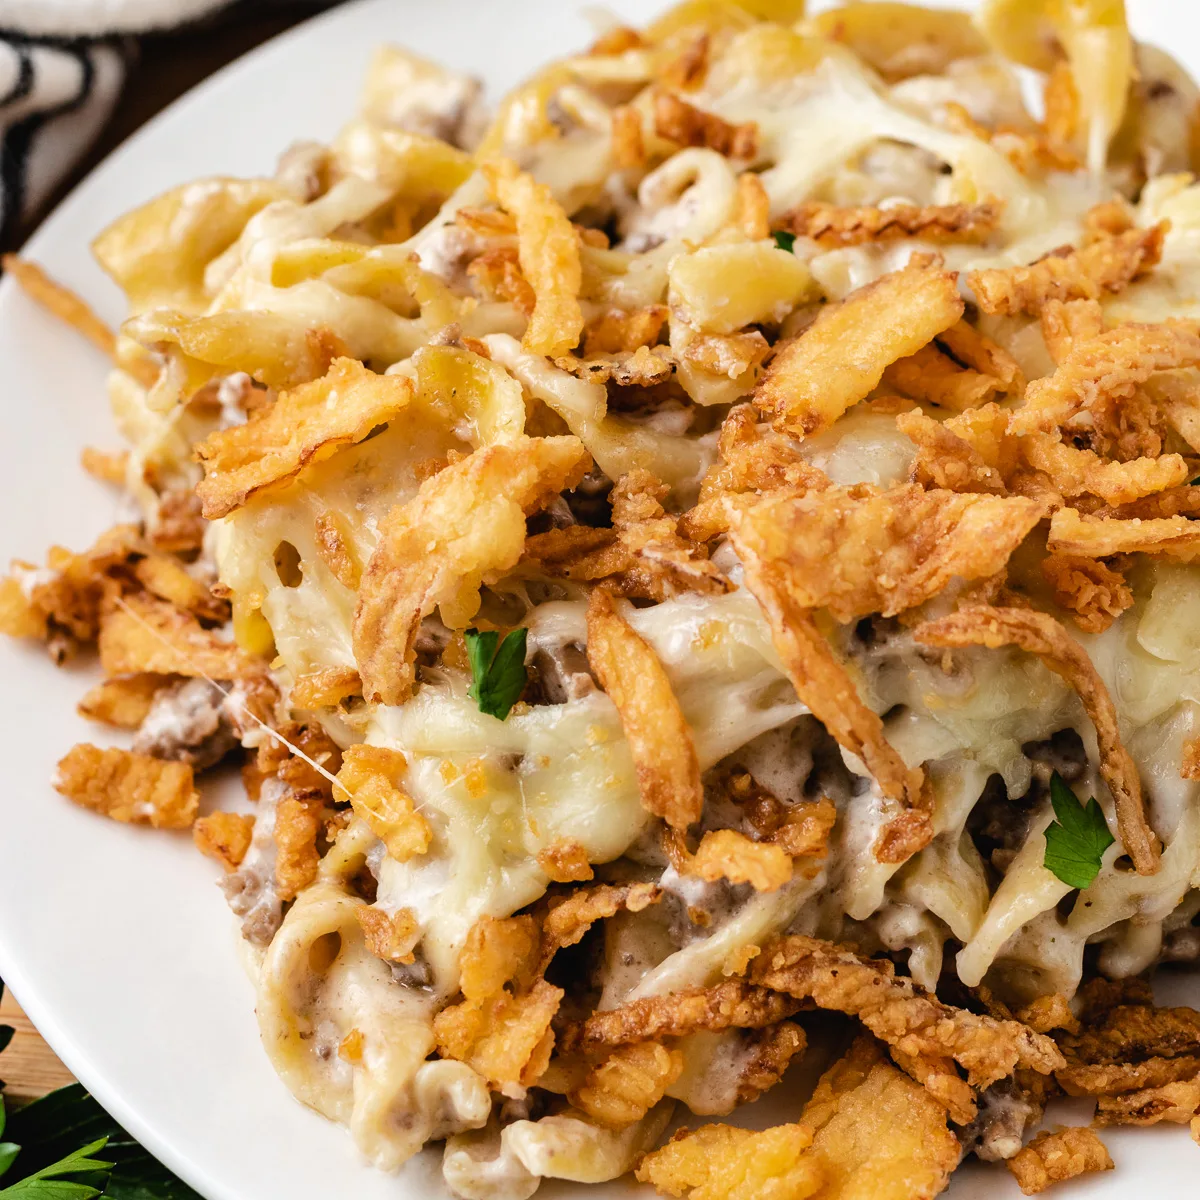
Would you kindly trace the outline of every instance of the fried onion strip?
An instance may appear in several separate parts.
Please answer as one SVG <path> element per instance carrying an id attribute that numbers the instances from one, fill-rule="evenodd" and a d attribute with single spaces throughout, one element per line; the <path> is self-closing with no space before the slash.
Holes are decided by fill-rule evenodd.
<path id="1" fill-rule="evenodd" d="M 1050 300 L 1100 299 L 1104 294 L 1118 292 L 1134 279 L 1154 267 L 1160 260 L 1167 224 L 1161 223 L 1147 229 L 1132 229 L 1112 237 L 1101 238 L 1080 249 L 1072 249 L 1064 254 L 1052 253 L 1028 266 L 976 270 L 969 273 L 967 281 L 984 313 L 1012 315 L 1023 313 L 1037 314 L 1043 305 Z"/>
<path id="2" fill-rule="evenodd" d="M 884 208 L 873 206 L 843 207 L 817 202 L 805 203 L 785 214 L 779 223 L 781 227 L 799 236 L 807 237 L 827 248 L 850 246 L 866 243 L 913 237 L 936 242 L 982 242 L 995 232 L 1002 209 L 1002 202 L 991 201 L 978 204 L 922 205 L 899 203 Z"/>
<path id="3" fill-rule="evenodd" d="M 568 1027 L 562 1038 L 561 1049 L 587 1049 L 681 1036 L 700 1030 L 717 1031 L 730 1028 L 760 1029 L 786 1019 L 804 1007 L 798 1000 L 763 987 L 752 986 L 743 980 L 728 980 L 706 988 L 695 988 L 636 999 L 619 1008 L 595 1012 L 583 1021 Z"/>
<path id="4" fill-rule="evenodd" d="M 410 695 L 415 677 L 415 640 L 421 620 L 440 605 L 447 625 L 464 626 L 478 608 L 478 589 L 486 573 L 507 570 L 518 563 L 525 541 L 525 516 L 580 480 L 590 459 L 577 438 L 524 438 L 484 447 L 426 480 L 412 500 L 393 509 L 381 523 L 380 538 L 364 573 L 353 624 L 353 646 L 366 698 L 374 703 L 399 704 Z"/>
<path id="5" fill-rule="evenodd" d="M 954 274 L 920 262 L 885 276 L 851 293 L 843 302 L 827 307 L 807 330 L 778 350 L 755 390 L 754 404 L 782 430 L 801 438 L 819 432 L 868 395 L 891 363 L 913 354 L 958 321 L 964 310 Z M 846 345 L 854 345 L 854 354 L 847 358 Z"/>
<path id="6" fill-rule="evenodd" d="M 672 828 L 683 830 L 699 819 L 703 802 L 703 791 L 693 738 L 663 666 L 651 646 L 637 634 L 615 608 L 611 596 L 599 588 L 592 593 L 587 614 L 587 652 L 589 664 L 616 707 L 635 766 L 642 803 L 649 812 L 664 819 Z"/>
<path id="7" fill-rule="evenodd" d="M 1053 1041 L 1013 1021 L 977 1015 L 945 1004 L 918 988 L 910 979 L 895 976 L 890 961 L 863 958 L 848 948 L 800 934 L 775 938 L 749 965 L 750 982 L 857 1017 L 875 1036 L 909 1056 L 951 1057 L 967 1070 L 971 1086 L 984 1087 L 1011 1074 L 1018 1064 L 1046 1075 L 1065 1064 Z"/>
<path id="8" fill-rule="evenodd" d="M 1139 874 L 1154 874 L 1159 867 L 1159 846 L 1147 822 L 1140 778 L 1135 764 L 1120 739 L 1117 715 L 1110 694 L 1086 653 L 1057 620 L 1047 614 L 1026 609 L 973 606 L 922 625 L 913 633 L 916 642 L 950 649 L 979 645 L 994 649 L 1011 644 L 1035 655 L 1075 690 L 1096 729 L 1101 772 L 1113 795 L 1120 837 Z"/>

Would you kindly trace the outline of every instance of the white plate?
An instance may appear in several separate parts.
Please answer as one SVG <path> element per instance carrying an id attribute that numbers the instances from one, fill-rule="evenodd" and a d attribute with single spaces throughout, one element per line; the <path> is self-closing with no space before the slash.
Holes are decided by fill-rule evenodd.
<path id="1" fill-rule="evenodd" d="M 80 670 L 55 671 L 40 650 L 0 640 L 0 756 L 5 772 L 0 848 L 0 972 L 58 1054 L 125 1126 L 209 1200 L 323 1200 L 352 1193 L 358 1200 L 441 1195 L 437 1154 L 420 1157 L 397 1180 L 363 1166 L 344 1132 L 296 1104 L 272 1072 L 258 1041 L 251 998 L 212 865 L 195 852 L 187 837 L 133 829 L 90 816 L 64 802 L 48 786 L 56 761 L 71 744 L 98 736 L 73 710 L 85 683 Z M 352 112 L 369 51 L 390 39 L 485 78 L 493 96 L 544 60 L 589 38 L 580 0 L 437 0 L 364 0 L 321 17 L 264 47 L 186 96 L 118 151 L 68 198 L 27 247 L 27 253 L 86 296 L 114 325 L 122 317 L 121 298 L 89 257 L 89 239 L 120 213 L 181 181 L 211 173 L 269 173 L 276 154 L 295 138 L 331 136 Z M 112 495 L 77 469 L 80 447 L 116 445 L 103 390 L 105 364 L 95 352 L 28 302 L 7 279 L 0 286 L 0 565 L 14 555 L 40 561 L 51 541 L 81 547 L 118 516 Z M 1200 1158 L 1182 1130 L 1153 1130 L 1109 1138 L 1119 1171 L 1087 1184 L 1090 1199 L 1113 1198 L 1134 1183 L 1169 1197 L 1190 1194 Z M 1130 0 L 1138 33 L 1170 47 L 1200 71 L 1200 17 L 1176 0 Z M 950 1194 L 958 1200 L 1018 1194 L 1006 1172 L 998 1168 L 958 1179 Z M 636 21 L 664 5 L 612 0 L 608 6 Z M 1200 987 L 1180 980 L 1176 998 L 1200 998 Z M 591 1194 L 628 1195 L 632 1189 L 618 1185 Z"/>

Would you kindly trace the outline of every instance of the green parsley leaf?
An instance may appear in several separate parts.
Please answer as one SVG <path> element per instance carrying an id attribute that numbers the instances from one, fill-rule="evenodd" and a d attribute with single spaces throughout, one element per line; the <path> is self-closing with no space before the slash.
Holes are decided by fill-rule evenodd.
<path id="1" fill-rule="evenodd" d="M 497 632 L 469 629 L 464 633 L 473 680 L 467 694 L 478 703 L 479 710 L 504 721 L 523 691 L 527 678 L 525 661 L 527 629 L 519 628 L 508 633 L 501 642 Z"/>
<path id="2" fill-rule="evenodd" d="M 80 1144 L 108 1137 L 104 1157 L 114 1164 L 103 1191 L 104 1200 L 201 1200 L 198 1194 L 171 1173 L 123 1130 L 81 1085 L 73 1083 L 15 1111 L 11 1116 L 8 1135 L 23 1145 L 18 1170 L 32 1172 L 63 1157 Z M 55 1196 L 38 1191 L 27 1200 L 57 1200 Z M 103 1185 L 103 1175 L 92 1174 L 87 1182 Z M 61 1200 L 81 1200 L 81 1194 L 72 1192 Z"/>
<path id="3" fill-rule="evenodd" d="M 788 252 L 792 252 L 796 238 L 795 234 L 782 230 L 772 231 L 772 236 L 778 248 Z"/>
<path id="4" fill-rule="evenodd" d="M 109 1140 L 103 1137 L 1 1190 L 0 1197 L 4 1200 L 88 1200 L 101 1194 L 100 1189 L 84 1183 L 66 1180 L 62 1176 L 87 1174 L 107 1173 L 114 1164 L 91 1156 L 103 1149 Z"/>
<path id="5" fill-rule="evenodd" d="M 79 1182 L 54 1178 L 45 1179 L 31 1176 L 7 1188 L 0 1190 L 0 1196 L 7 1200 L 92 1200 L 102 1194 L 98 1188 Z"/>
<path id="6" fill-rule="evenodd" d="M 1059 880 L 1073 888 L 1089 888 L 1099 871 L 1103 853 L 1115 841 L 1098 803 L 1093 797 L 1085 807 L 1058 773 L 1053 772 L 1050 783 L 1051 801 L 1056 818 L 1045 830 L 1046 850 L 1043 863 Z"/>
<path id="7" fill-rule="evenodd" d="M 19 1145 L 11 1142 L 0 1142 L 0 1176 L 4 1175 L 12 1165 L 20 1150 Z"/>

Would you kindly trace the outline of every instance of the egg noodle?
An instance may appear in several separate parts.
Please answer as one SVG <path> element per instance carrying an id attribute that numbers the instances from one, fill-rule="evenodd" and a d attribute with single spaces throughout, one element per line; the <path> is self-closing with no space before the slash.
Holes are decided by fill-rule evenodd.
<path id="1" fill-rule="evenodd" d="M 256 966 L 258 1020 L 269 1059 L 297 1099 L 347 1127 L 365 1158 L 387 1171 L 441 1140 L 446 1186 L 467 1200 L 522 1200 L 546 1178 L 598 1183 L 631 1172 L 664 1194 L 704 1200 L 933 1197 L 965 1156 L 1004 1161 L 1026 1194 L 1112 1164 L 1098 1126 L 1186 1122 L 1200 1141 L 1200 1012 L 1155 1007 L 1146 973 L 1200 955 L 1200 485 L 1200 143 L 1200 91 L 1166 52 L 1131 40 L 1120 0 L 988 0 L 977 15 L 862 2 L 806 17 L 801 0 L 688 0 L 643 30 L 614 26 L 509 93 L 489 119 L 478 82 L 389 46 L 374 56 L 358 116 L 331 143 L 291 146 L 270 179 L 205 178 L 153 199 L 100 234 L 93 249 L 131 308 L 117 335 L 30 261 L 6 262 L 26 290 L 111 354 L 110 404 L 128 451 L 85 451 L 84 467 L 128 492 L 139 515 L 79 553 L 54 547 L 45 566 L 17 562 L 0 585 L 0 630 L 44 643 L 57 663 L 94 646 L 105 677 L 80 702 L 84 715 L 133 735 L 128 747 L 75 746 L 61 761 L 55 786 L 72 800 L 118 820 L 191 831 L 213 859 Z M 692 1122 L 662 1143 L 673 1118 L 722 1116 L 766 1093 L 802 1058 L 828 1067 L 790 1122 L 760 1131 Z M 245 810 L 201 814 L 197 775 L 231 756 L 243 762 Z M 1061 1093 L 1095 1099 L 1093 1124 L 1032 1132 Z"/>

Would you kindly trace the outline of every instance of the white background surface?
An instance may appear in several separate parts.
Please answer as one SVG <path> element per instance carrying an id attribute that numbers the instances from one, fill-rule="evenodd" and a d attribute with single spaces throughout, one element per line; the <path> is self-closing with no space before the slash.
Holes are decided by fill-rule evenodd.
<path id="1" fill-rule="evenodd" d="M 241 971 L 229 915 L 214 884 L 216 867 L 196 853 L 187 837 L 120 826 L 71 807 L 48 786 L 57 759 L 77 740 L 97 740 L 98 729 L 74 714 L 85 681 L 77 670 L 54 670 L 41 649 L 0 640 L 0 973 L 63 1060 L 137 1137 L 210 1200 L 403 1199 L 441 1195 L 439 1150 L 417 1160 L 396 1179 L 362 1166 L 347 1134 L 296 1104 L 271 1069 L 258 1042 L 251 987 Z M 25 251 L 82 293 L 114 325 L 122 317 L 121 296 L 90 259 L 88 241 L 114 217 L 176 183 L 204 174 L 269 174 L 278 152 L 297 137 L 329 138 L 352 111 L 371 47 L 389 39 L 486 78 L 492 98 L 542 61 L 590 40 L 578 0 L 365 0 L 312 21 L 232 66 L 180 101 L 112 156 L 59 209 Z M 94 350 L 28 303 L 6 279 L 0 296 L 0 565 L 15 555 L 40 562 L 51 541 L 81 548 L 117 517 L 112 494 L 77 468 L 82 445 L 116 446 L 103 386 L 105 363 Z M 1119 1169 L 1071 1190 L 1092 1200 L 1156 1193 L 1164 1199 L 1195 1195 L 1200 1151 L 1180 1128 L 1106 1136 Z M 1187 0 L 1129 0 L 1135 32 L 1200 68 L 1200 7 Z M 1006 1170 L 964 1172 L 948 1193 L 956 1200 L 1019 1195 Z M 635 22 L 664 5 L 612 0 L 608 6 Z M 1174 980 L 1171 998 L 1200 1005 L 1199 977 Z M 647 1191 L 619 1183 L 590 1193 L 615 1196 Z M 538 1195 L 550 1200 L 576 1191 L 547 1184 Z"/>

